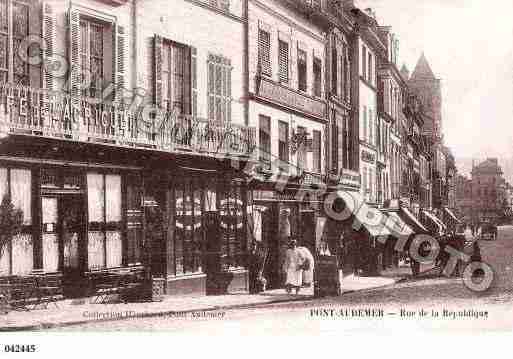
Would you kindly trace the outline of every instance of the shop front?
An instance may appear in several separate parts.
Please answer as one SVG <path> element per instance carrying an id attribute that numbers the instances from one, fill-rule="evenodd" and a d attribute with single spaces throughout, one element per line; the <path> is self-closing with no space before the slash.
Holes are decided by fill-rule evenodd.
<path id="1" fill-rule="evenodd" d="M 204 294 L 247 289 L 247 277 L 245 269 L 245 252 L 247 248 L 247 211 L 251 204 L 244 178 L 234 167 L 244 168 L 254 141 L 254 129 L 234 125 L 201 127 L 206 122 L 193 117 L 182 118 L 166 117 L 166 125 L 160 133 L 151 132 L 144 121 L 133 114 L 112 105 L 83 102 L 77 108 L 67 95 L 56 96 L 51 107 L 42 91 L 4 86 L 0 91 L 0 198 L 11 202 L 14 209 L 21 214 L 20 230 L 0 250 L 0 276 L 29 275 L 35 271 L 62 275 L 65 296 L 72 297 L 86 295 L 89 284 L 87 279 L 91 272 L 139 267 L 143 269 L 146 280 L 156 277 L 164 279 L 167 294 Z"/>
<path id="2" fill-rule="evenodd" d="M 3 200 L 11 202 L 14 209 L 19 210 L 23 218 L 21 230 L 0 252 L 0 275 L 28 275 L 35 270 L 41 270 L 45 273 L 62 273 L 65 296 L 80 296 L 86 293 L 85 275 L 88 271 L 142 264 L 142 232 L 143 222 L 140 201 L 134 201 L 134 192 L 140 191 L 142 167 L 119 163 L 99 163 L 89 157 L 90 162 L 77 159 L 85 148 L 75 150 L 50 142 L 33 139 L 28 143 L 25 139 L 11 138 L 2 144 L 4 150 L 0 160 L 0 195 Z M 49 148 L 52 154 L 42 151 Z M 61 158 L 65 152 L 67 160 Z M 16 152 L 19 156 L 12 156 Z"/>
<path id="3" fill-rule="evenodd" d="M 226 172 L 222 176 L 216 171 L 188 168 L 179 168 L 171 172 L 159 171 L 146 178 L 145 199 L 153 205 L 146 209 L 146 220 L 152 248 L 151 252 L 152 274 L 166 278 L 167 294 L 191 294 L 196 293 L 217 294 L 248 289 L 246 265 L 246 255 L 248 248 L 247 220 L 248 210 L 251 204 L 245 181 Z"/>
<path id="4" fill-rule="evenodd" d="M 298 245 L 307 247 L 313 255 L 322 252 L 327 246 L 326 218 L 319 193 L 314 190 L 310 190 L 307 195 L 305 191 L 291 188 L 281 192 L 268 189 L 254 189 L 253 194 L 253 214 L 251 222 L 253 239 L 263 247 L 268 253 L 263 274 L 267 281 L 268 288 L 282 288 L 284 281 L 284 275 L 282 267 L 286 250 L 290 239 L 297 239 Z"/>

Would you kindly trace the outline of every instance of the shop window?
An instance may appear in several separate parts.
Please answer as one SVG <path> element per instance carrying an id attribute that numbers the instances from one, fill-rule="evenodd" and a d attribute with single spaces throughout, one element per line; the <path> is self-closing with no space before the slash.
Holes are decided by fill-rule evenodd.
<path id="1" fill-rule="evenodd" d="M 107 268 L 121 266 L 122 262 L 121 213 L 121 176 L 105 174 L 89 173 L 87 175 L 89 229 L 88 230 L 88 264 L 90 269 Z"/>
<path id="2" fill-rule="evenodd" d="M 318 58 L 314 58 L 313 63 L 313 88 L 314 96 L 317 97 L 321 97 L 322 95 L 322 61 Z"/>
<path id="3" fill-rule="evenodd" d="M 301 91 L 306 92 L 307 90 L 307 54 L 305 51 L 298 49 L 298 57 L 297 61 L 298 73 L 298 90 Z"/>
<path id="4" fill-rule="evenodd" d="M 204 230 L 202 200 L 203 202 L 203 192 L 199 181 L 194 181 L 181 182 L 176 185 L 174 201 L 175 211 L 175 230 L 173 240 L 174 272 L 175 275 L 180 275 L 198 273 L 203 272 L 202 263 L 202 251 L 204 244 Z"/>
<path id="5" fill-rule="evenodd" d="M 243 254 L 246 249 L 247 236 L 245 232 L 244 219 L 245 206 L 242 196 L 242 190 L 240 185 L 234 183 L 227 182 L 221 183 L 220 190 L 219 212 L 220 224 L 221 256 L 221 266 L 226 270 L 244 267 L 244 259 Z"/>
<path id="6" fill-rule="evenodd" d="M 5 168 L 0 168 L 0 196 L 1 200 L 8 195 L 11 199 L 12 203 L 16 209 L 20 209 L 23 213 L 23 225 L 21 233 L 13 238 L 4 248 L 0 248 L 0 273 L 13 275 L 28 274 L 33 268 L 33 237 L 31 233 L 32 217 L 32 180 L 31 171 L 27 169 Z"/>
<path id="7" fill-rule="evenodd" d="M 262 29 L 259 29 L 258 42 L 258 55 L 260 70 L 263 75 L 270 76 L 272 75 L 271 70 L 270 47 L 270 33 Z"/>
<path id="8" fill-rule="evenodd" d="M 279 77 L 279 81 L 283 83 L 288 84 L 289 80 L 289 44 L 283 40 L 279 40 L 278 59 L 279 71 L 278 73 Z"/>
<path id="9" fill-rule="evenodd" d="M 126 188 L 126 207 L 127 229 L 127 255 L 126 262 L 129 264 L 137 264 L 142 263 L 143 260 L 142 256 L 143 234 L 142 230 L 143 226 L 142 197 L 142 182 L 140 177 L 135 175 L 130 175 L 126 177 L 127 181 Z"/>
<path id="10" fill-rule="evenodd" d="M 259 159 L 261 164 L 267 169 L 271 169 L 271 130 L 270 117 L 262 115 L 259 115 L 259 150 L 260 154 Z"/>
<path id="11" fill-rule="evenodd" d="M 224 57 L 219 55 L 209 55 L 208 60 L 208 109 L 209 119 L 213 119 L 222 124 L 227 124 L 231 122 L 231 108 L 232 104 L 231 89 L 231 76 L 232 68 L 230 59 Z"/>
<path id="12" fill-rule="evenodd" d="M 27 62 L 23 61 L 19 55 L 19 47 L 24 38 L 29 35 L 29 4 L 25 1 L 0 0 L 0 83 L 12 82 L 23 85 L 30 85 L 29 76 L 29 67 Z"/>

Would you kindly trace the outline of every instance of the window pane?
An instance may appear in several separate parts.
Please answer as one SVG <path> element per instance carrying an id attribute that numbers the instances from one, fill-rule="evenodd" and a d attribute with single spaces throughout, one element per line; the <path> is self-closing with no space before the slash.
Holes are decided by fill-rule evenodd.
<path id="1" fill-rule="evenodd" d="M 88 208 L 89 222 L 93 222 L 104 223 L 104 179 L 102 174 L 87 173 L 88 201 Z"/>
<path id="2" fill-rule="evenodd" d="M 31 171 L 23 169 L 11 169 L 11 189 L 12 201 L 15 207 L 20 209 L 23 211 L 24 225 L 30 225 L 32 220 L 31 213 L 31 187 Z"/>
<path id="3" fill-rule="evenodd" d="M 107 175 L 105 180 L 106 182 L 106 222 L 117 222 L 121 221 L 121 176 L 117 175 Z"/>

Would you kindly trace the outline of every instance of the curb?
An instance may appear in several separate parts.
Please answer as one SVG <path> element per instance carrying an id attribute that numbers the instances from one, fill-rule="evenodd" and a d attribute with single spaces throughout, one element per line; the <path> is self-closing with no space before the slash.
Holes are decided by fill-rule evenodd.
<path id="1" fill-rule="evenodd" d="M 305 297 L 281 299 L 271 300 L 266 302 L 262 302 L 247 304 L 236 304 L 232 305 L 207 307 L 177 311 L 173 310 L 156 312 L 142 313 L 134 317 L 135 319 L 158 317 L 172 315 L 178 313 L 209 312 L 220 310 L 230 310 L 254 308 L 262 306 L 277 304 L 297 302 L 306 302 L 321 299 L 314 296 Z M 94 323 L 101 323 L 112 322 L 126 319 L 128 318 L 104 318 L 106 319 L 80 320 L 58 323 L 42 323 L 20 326 L 0 327 L 0 332 L 40 331 L 57 328 L 61 328 L 78 325 L 82 325 Z M 369 288 L 345 291 L 341 293 L 341 296 L 367 290 L 381 288 L 399 283 L 408 279 L 404 277 L 400 278 L 396 279 L 394 283 Z"/>

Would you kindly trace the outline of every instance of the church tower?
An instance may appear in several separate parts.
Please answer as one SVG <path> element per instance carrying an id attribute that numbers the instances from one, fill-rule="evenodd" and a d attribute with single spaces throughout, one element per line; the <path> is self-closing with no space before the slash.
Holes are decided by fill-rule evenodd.
<path id="1" fill-rule="evenodd" d="M 436 78 L 428 62 L 424 53 L 423 52 L 412 74 L 408 81 L 409 89 L 420 98 L 422 102 L 425 116 L 425 123 L 423 127 L 423 133 L 433 138 L 434 142 L 439 142 L 442 138 L 442 104 L 441 85 L 440 80 Z"/>

